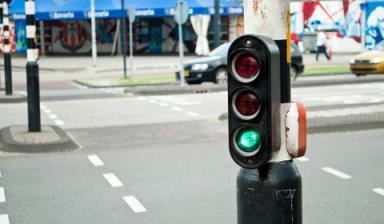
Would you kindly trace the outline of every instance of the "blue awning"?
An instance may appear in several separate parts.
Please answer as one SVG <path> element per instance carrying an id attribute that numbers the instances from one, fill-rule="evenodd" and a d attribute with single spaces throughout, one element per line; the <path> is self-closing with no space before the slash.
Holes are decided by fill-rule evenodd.
<path id="1" fill-rule="evenodd" d="M 74 19 L 78 20 L 90 18 L 90 0 L 36 0 L 36 20 L 53 20 Z M 136 7 L 137 17 L 168 17 L 174 15 L 174 8 L 176 4 L 177 0 L 164 0 L 160 1 L 148 0 L 124 0 L 125 7 L 126 11 L 131 4 Z M 121 17 L 121 0 L 95 0 L 95 12 L 97 18 L 116 18 Z M 213 0 L 185 0 L 190 8 L 189 15 L 208 14 L 214 14 Z M 239 15 L 243 13 L 242 6 L 234 0 L 221 0 L 221 15 Z M 15 19 L 24 19 L 25 0 L 14 0 L 10 7 L 10 14 Z M 128 15 L 125 12 L 125 17 Z"/>

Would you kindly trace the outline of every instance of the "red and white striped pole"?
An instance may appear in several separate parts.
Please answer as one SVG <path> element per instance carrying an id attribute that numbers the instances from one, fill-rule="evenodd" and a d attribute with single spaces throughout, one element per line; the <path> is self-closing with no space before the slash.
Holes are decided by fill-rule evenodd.
<path id="1" fill-rule="evenodd" d="M 9 19 L 9 15 L 8 2 L 3 0 L 1 0 L 0 3 L 2 3 L 3 9 L 3 40 L 4 44 L 3 46 L 4 62 L 5 82 L 5 94 L 8 95 L 12 95 L 13 91 L 12 82 L 12 70 L 11 55 L 10 38 Z"/>
<path id="2" fill-rule="evenodd" d="M 38 52 L 36 40 L 36 29 L 35 8 L 35 4 L 34 0 L 26 0 L 25 4 L 26 20 L 27 51 L 27 62 L 26 66 L 27 78 L 28 118 L 28 124 L 29 132 L 40 132 L 41 130 L 40 102 L 39 77 L 39 67 L 37 62 L 38 58 Z"/>

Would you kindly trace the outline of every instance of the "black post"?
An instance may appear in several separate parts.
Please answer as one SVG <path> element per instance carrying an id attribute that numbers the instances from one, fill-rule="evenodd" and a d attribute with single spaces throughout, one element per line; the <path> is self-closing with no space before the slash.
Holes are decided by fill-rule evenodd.
<path id="1" fill-rule="evenodd" d="M 124 78 L 127 78 L 126 57 L 126 50 L 127 52 L 126 45 L 126 19 L 125 17 L 126 13 L 124 0 L 121 0 L 121 35 L 122 53 L 123 58 L 124 74 Z"/>
<path id="2" fill-rule="evenodd" d="M 221 27 L 220 10 L 220 0 L 214 0 L 214 46 L 217 47 L 220 45 L 221 37 Z"/>
<path id="3" fill-rule="evenodd" d="M 238 175 L 237 180 L 238 219 L 238 224 L 281 224 L 285 223 L 294 224 L 302 224 L 302 207 L 301 176 L 293 161 L 283 161 L 285 162 L 269 163 L 257 169 L 241 169 Z"/>
<path id="4" fill-rule="evenodd" d="M 27 70 L 27 84 L 28 106 L 28 117 L 29 131 L 32 132 L 39 132 L 41 131 L 40 108 L 40 103 L 39 80 L 39 67 L 37 63 L 35 62 L 27 62 L 26 68 Z"/>
<path id="5" fill-rule="evenodd" d="M 29 132 L 41 132 L 40 107 L 40 101 L 39 78 L 39 69 L 37 61 L 38 59 L 38 54 L 36 40 L 36 32 L 27 32 L 27 47 L 28 45 L 27 54 L 27 62 L 26 66 L 27 76 L 27 83 L 28 105 L 28 124 Z M 35 10 L 35 4 L 34 0 L 26 0 L 25 4 L 26 12 L 26 29 L 29 30 L 36 31 Z"/>
<path id="6" fill-rule="evenodd" d="M 10 50 L 11 52 L 10 45 L 10 39 L 9 41 L 10 36 L 9 23 L 8 6 L 8 2 L 6 1 L 2 1 L 3 9 L 3 28 L 4 46 L 3 50 L 4 54 L 4 62 L 5 82 L 5 94 L 8 95 L 12 95 L 13 91 L 12 82 L 12 72 L 11 57 Z"/>

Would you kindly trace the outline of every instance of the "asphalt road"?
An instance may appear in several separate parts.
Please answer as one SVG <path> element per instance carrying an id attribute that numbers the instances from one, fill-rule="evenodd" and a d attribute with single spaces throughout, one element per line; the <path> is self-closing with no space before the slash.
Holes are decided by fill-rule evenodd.
<path id="1" fill-rule="evenodd" d="M 236 223 L 236 176 L 239 169 L 229 156 L 227 142 L 227 123 L 217 119 L 226 109 L 226 92 L 159 96 L 126 96 L 120 91 L 80 89 L 69 82 L 55 82 L 43 84 L 42 118 L 43 124 L 55 124 L 67 130 L 83 148 L 74 152 L 39 154 L 18 154 L 0 153 L 0 224 L 11 223 L 136 223 Z M 303 177 L 303 194 L 304 223 L 324 224 L 384 223 L 384 181 L 383 164 L 384 152 L 382 148 L 384 128 L 350 132 L 334 132 L 309 135 L 308 152 L 305 158 L 296 162 Z M 367 83 L 363 84 L 293 88 L 293 99 L 303 101 L 308 107 L 310 116 L 326 116 L 336 120 L 341 113 L 367 113 L 380 111 L 384 100 L 383 83 Z M 0 127 L 18 124 L 26 124 L 26 104 L 0 104 L 1 116 Z"/>

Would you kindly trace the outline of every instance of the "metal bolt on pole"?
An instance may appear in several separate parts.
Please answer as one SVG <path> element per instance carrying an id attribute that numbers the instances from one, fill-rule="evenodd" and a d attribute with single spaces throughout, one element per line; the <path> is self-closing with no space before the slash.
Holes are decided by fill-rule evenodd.
<path id="1" fill-rule="evenodd" d="M 281 157 L 275 157 L 265 165 L 255 169 L 241 169 L 237 178 L 237 195 L 238 217 L 238 224 L 250 224 L 254 223 L 263 224 L 279 224 L 283 223 L 298 224 L 302 224 L 302 193 L 301 176 L 293 161 L 288 155 L 286 146 L 283 141 L 279 152 L 285 155 Z M 289 19 L 289 0 L 271 0 L 267 1 L 253 0 L 244 0 L 244 16 L 245 34 L 252 34 L 263 35 L 272 38 L 278 46 L 280 53 L 281 104 L 283 109 L 285 104 L 289 104 L 291 100 L 290 76 L 289 71 L 290 62 Z M 286 129 L 282 129 L 282 136 Z"/>
<path id="2" fill-rule="evenodd" d="M 36 31 L 35 8 L 35 4 L 34 0 L 26 0 L 25 4 L 26 20 L 27 52 L 27 62 L 26 66 L 27 80 L 27 86 L 28 118 L 28 126 L 29 132 L 40 132 L 41 130 L 40 103 L 39 75 L 39 67 L 37 62 L 38 58 L 38 51 L 36 41 Z"/>
<path id="3" fill-rule="evenodd" d="M 10 42 L 9 17 L 8 12 L 9 14 L 8 6 L 8 2 L 6 1 L 2 1 L 3 9 L 3 28 L 4 46 L 3 50 L 4 56 L 4 62 L 5 82 L 5 91 L 6 95 L 12 95 L 13 91 L 12 80 L 12 70 L 11 55 Z"/>

